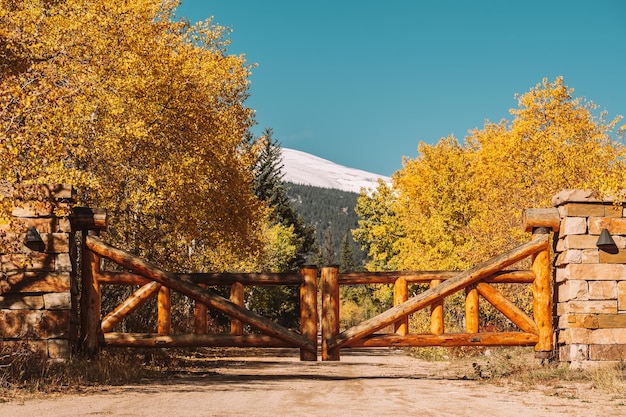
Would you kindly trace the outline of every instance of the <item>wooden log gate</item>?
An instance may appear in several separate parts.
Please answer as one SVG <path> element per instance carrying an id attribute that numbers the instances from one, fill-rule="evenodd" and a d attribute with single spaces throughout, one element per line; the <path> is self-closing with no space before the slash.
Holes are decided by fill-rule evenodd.
<path id="1" fill-rule="evenodd" d="M 480 346 L 535 346 L 537 357 L 546 358 L 553 352 L 552 281 L 550 258 L 550 231 L 558 231 L 559 217 L 537 208 L 524 211 L 524 228 L 533 232 L 532 240 L 463 272 L 420 272 L 338 273 L 338 267 L 324 267 L 321 271 L 322 306 L 321 313 L 321 360 L 340 360 L 340 349 L 371 347 Z M 317 361 L 318 335 L 317 296 L 317 267 L 305 267 L 298 273 L 262 274 L 209 273 L 187 274 L 171 273 L 103 242 L 99 237 L 99 230 L 106 228 L 106 221 L 90 210 L 74 213 L 74 226 L 83 230 L 82 241 L 81 347 L 88 355 L 95 355 L 101 346 L 138 347 L 199 347 L 203 346 L 266 347 L 299 347 L 301 360 Z M 245 285 L 300 285 L 300 333 L 292 331 L 243 307 Z M 339 285 L 394 284 L 394 307 L 353 327 L 340 332 Z M 121 333 L 112 331 L 117 324 L 151 298 L 157 296 L 158 320 L 156 333 Z M 170 293 L 172 289 L 196 301 L 193 334 L 171 334 Z M 444 333 L 443 310 L 445 298 L 464 289 L 466 333 Z M 521 330 L 511 332 L 479 332 L 479 295 L 490 303 Z M 493 283 L 532 284 L 533 298 L 533 318 L 529 316 L 494 287 Z M 101 319 L 101 285 L 139 285 L 140 289 Z M 232 318 L 229 334 L 207 334 L 207 310 L 208 306 Z M 431 308 L 430 334 L 409 334 L 408 316 L 427 307 Z M 430 283 L 430 289 L 408 299 L 408 283 Z M 205 288 L 211 285 L 229 285 L 231 289 L 230 301 Z M 101 258 L 106 258 L 131 272 L 101 271 Z M 530 270 L 508 270 L 504 269 L 530 256 L 533 264 Z M 243 334 L 243 322 L 261 333 Z M 393 324 L 394 333 L 380 334 L 374 333 Z"/>
<path id="2" fill-rule="evenodd" d="M 530 209 L 524 212 L 524 229 L 533 232 L 532 240 L 463 272 L 418 272 L 338 273 L 338 267 L 323 267 L 321 275 L 322 305 L 322 360 L 339 360 L 341 348 L 388 347 L 465 346 L 534 346 L 537 358 L 549 358 L 554 351 L 552 309 L 552 283 L 550 245 L 550 231 L 558 231 L 560 221 L 554 210 Z M 359 284 L 394 284 L 394 307 L 353 327 L 340 331 L 339 285 L 354 285 Z M 465 290 L 465 322 L 466 328 L 464 333 L 445 333 L 443 307 L 445 298 L 461 290 Z M 511 332 L 479 332 L 479 295 L 490 303 L 521 330 Z M 533 318 L 529 316 L 494 287 L 492 283 L 521 284 L 531 284 L 533 295 Z M 430 306 L 430 334 L 409 334 L 409 315 Z M 408 299 L 408 283 L 430 283 L 430 289 Z M 530 256 L 533 264 L 530 270 L 508 270 L 504 269 Z M 378 334 L 374 333 L 392 325 L 395 333 Z"/>
<path id="3" fill-rule="evenodd" d="M 82 220 L 80 215 L 74 216 L 74 223 L 83 229 L 82 254 L 81 332 L 80 347 L 87 355 L 94 356 L 101 346 L 134 347 L 199 347 L 203 346 L 264 347 L 288 347 L 299 348 L 301 360 L 317 360 L 317 268 L 305 267 L 298 273 L 276 274 L 246 274 L 220 273 L 177 274 L 165 271 L 156 266 L 105 243 L 98 236 L 98 230 L 104 228 L 106 224 L 95 224 L 87 211 Z M 300 333 L 290 330 L 243 307 L 244 285 L 300 285 Z M 158 299 L 158 321 L 156 333 L 123 333 L 111 331 L 118 323 L 155 295 Z M 172 289 L 196 301 L 194 316 L 194 334 L 171 334 L 170 293 Z M 101 288 L 103 284 L 114 285 L 140 285 L 139 289 L 112 311 L 101 318 Z M 207 310 L 208 306 L 231 317 L 231 329 L 229 334 L 207 334 Z M 106 258 L 132 272 L 113 272 L 101 270 L 101 258 Z M 231 300 L 224 298 L 207 289 L 209 285 L 231 285 Z M 262 333 L 243 334 L 243 323 L 249 325 Z"/>

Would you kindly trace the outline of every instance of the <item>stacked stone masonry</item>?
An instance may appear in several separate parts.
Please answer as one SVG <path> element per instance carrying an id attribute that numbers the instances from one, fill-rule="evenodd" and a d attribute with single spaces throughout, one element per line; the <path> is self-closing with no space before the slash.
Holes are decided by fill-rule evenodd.
<path id="1" fill-rule="evenodd" d="M 76 300 L 75 278 L 71 258 L 75 251 L 69 217 L 73 196 L 73 188 L 63 185 L 28 185 L 0 184 L 0 203 L 11 210 L 11 218 L 0 222 L 0 235 L 2 243 L 0 247 L 0 348 L 37 350 L 43 352 L 51 359 L 66 359 L 70 356 L 73 343 L 77 337 Z M 42 251 L 29 249 L 25 244 L 26 229 L 35 226 L 44 244 Z"/>
<path id="2" fill-rule="evenodd" d="M 593 197 L 591 193 L 580 190 L 562 191 L 552 201 L 558 209 L 561 220 L 556 248 L 555 273 L 555 293 L 557 324 L 557 341 L 559 360 L 570 363 L 572 367 L 585 367 L 603 364 L 612 364 L 626 360 L 626 213 L 623 207 L 615 204 L 611 201 L 603 201 Z M 607 229 L 616 245 L 598 247 L 598 240 L 603 229 Z"/>

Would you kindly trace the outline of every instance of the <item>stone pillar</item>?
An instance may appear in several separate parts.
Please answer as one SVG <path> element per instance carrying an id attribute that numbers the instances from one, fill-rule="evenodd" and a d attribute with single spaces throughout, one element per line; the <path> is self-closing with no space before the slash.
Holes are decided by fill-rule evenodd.
<path id="1" fill-rule="evenodd" d="M 556 250 L 555 270 L 556 286 L 555 290 L 556 312 L 558 317 L 557 338 L 559 360 L 570 363 L 572 367 L 587 367 L 605 364 L 615 364 L 626 359 L 626 217 L 624 209 L 610 201 L 603 201 L 593 197 L 590 192 L 578 190 L 560 192 L 553 199 L 554 205 L 558 208 L 561 221 Z M 615 244 L 599 247 L 597 243 L 603 228 L 608 230 Z"/>
<path id="2" fill-rule="evenodd" d="M 73 195 L 72 187 L 65 185 L 32 185 L 0 184 L 0 204 L 10 209 L 11 217 L 0 221 L 0 348 L 11 348 L 25 342 L 31 349 L 43 352 L 51 359 L 66 359 L 70 357 L 72 346 L 77 336 L 75 273 L 71 257 L 75 252 L 69 218 Z M 26 232 L 32 226 L 41 237 L 40 248 L 32 244 L 30 248 L 25 245 Z"/>

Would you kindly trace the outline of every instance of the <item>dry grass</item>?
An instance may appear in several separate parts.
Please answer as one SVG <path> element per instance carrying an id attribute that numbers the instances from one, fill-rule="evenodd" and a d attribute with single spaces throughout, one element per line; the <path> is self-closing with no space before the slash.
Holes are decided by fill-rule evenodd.
<path id="1" fill-rule="evenodd" d="M 617 365 L 608 365 L 585 369 L 572 369 L 569 364 L 552 361 L 543 361 L 536 359 L 532 348 L 494 348 L 486 351 L 481 355 L 471 359 L 475 378 L 501 384 L 514 384 L 521 389 L 536 389 L 540 387 L 548 387 L 557 388 L 568 383 L 583 383 L 591 389 L 596 389 L 606 393 L 620 394 L 626 390 L 626 366 L 621 362 Z"/>
<path id="2" fill-rule="evenodd" d="M 110 351 L 103 351 L 96 360 L 78 357 L 66 361 L 58 362 L 49 361 L 43 354 L 31 351 L 26 344 L 10 350 L 0 351 L 0 402 L 8 398 L 43 393 L 66 392 L 87 387 L 106 385 L 120 385 L 138 382 L 147 377 L 154 375 L 154 368 L 146 366 L 146 356 L 144 352 L 120 350 Z"/>
<path id="3" fill-rule="evenodd" d="M 515 385 L 517 389 L 526 390 L 544 388 L 558 388 L 570 384 L 584 384 L 591 389 L 595 389 L 607 393 L 622 395 L 626 390 L 626 363 L 621 362 L 617 365 L 610 365 L 587 369 L 571 369 L 569 364 L 535 359 L 533 348 L 453 348 L 434 347 L 414 349 L 410 350 L 410 354 L 424 360 L 451 362 L 451 366 L 456 366 L 465 370 L 465 378 L 473 379 L 501 385 Z"/>
<path id="4" fill-rule="evenodd" d="M 534 358 L 533 348 L 495 348 L 486 350 L 484 355 L 474 360 L 473 365 L 477 378 L 488 379 L 493 381 L 506 380 L 514 380 L 523 384 L 531 386 L 558 381 L 580 381 L 589 379 L 584 371 L 572 369 L 565 363 L 543 361 Z"/>
<path id="5" fill-rule="evenodd" d="M 593 383 L 593 387 L 613 394 L 624 394 L 626 391 L 626 363 L 620 361 L 619 365 L 612 367 L 605 367 L 587 371 Z"/>

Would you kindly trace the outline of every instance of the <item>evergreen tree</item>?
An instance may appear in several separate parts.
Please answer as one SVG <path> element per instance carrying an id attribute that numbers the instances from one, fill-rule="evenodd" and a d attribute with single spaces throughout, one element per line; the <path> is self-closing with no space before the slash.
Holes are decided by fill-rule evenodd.
<path id="1" fill-rule="evenodd" d="M 354 259 L 354 254 L 350 237 L 347 233 L 342 240 L 341 251 L 340 268 L 340 272 L 347 272 L 355 270 Z"/>
<path id="2" fill-rule="evenodd" d="M 278 208 L 284 204 L 284 188 L 282 185 L 283 169 L 280 147 L 276 140 L 272 138 L 273 132 L 271 128 L 267 128 L 263 131 L 262 138 L 262 146 L 257 158 L 254 168 L 255 172 L 255 177 L 253 181 L 253 187 L 255 193 L 259 199 L 266 202 L 277 211 Z"/>
<path id="3" fill-rule="evenodd" d="M 295 257 L 288 264 L 287 270 L 297 270 L 305 264 L 307 259 L 315 250 L 315 229 L 307 225 L 302 217 L 296 211 L 290 202 L 283 181 L 283 170 L 281 147 L 278 141 L 272 138 L 273 132 L 272 128 L 266 128 L 262 133 L 263 143 L 254 168 L 255 172 L 255 178 L 253 182 L 254 192 L 259 199 L 266 202 L 273 210 L 272 214 L 274 223 L 279 223 L 286 227 L 293 227 L 294 233 L 299 239 L 299 247 Z"/>
<path id="4" fill-rule="evenodd" d="M 284 243 L 296 246 L 292 259 L 270 260 L 270 264 L 274 272 L 298 271 L 305 263 L 308 256 L 315 247 L 315 232 L 313 228 L 307 225 L 291 205 L 282 181 L 283 175 L 282 153 L 278 141 L 272 138 L 273 132 L 270 128 L 264 130 L 260 143 L 248 134 L 248 143 L 251 148 L 256 142 L 261 144 L 254 167 L 255 177 L 253 183 L 254 194 L 261 200 L 267 203 L 272 210 L 270 219 L 273 224 L 282 226 L 282 231 L 291 231 L 283 238 L 278 238 Z M 250 290 L 248 301 L 252 310 L 287 327 L 297 327 L 299 320 L 299 288 L 292 286 L 275 286 L 270 287 L 256 287 Z"/>
<path id="5" fill-rule="evenodd" d="M 321 257 L 322 265 L 331 265 L 335 264 L 335 258 L 336 258 L 335 254 L 332 229 L 329 226 L 324 233 L 324 241 L 321 250 L 322 255 Z"/>

